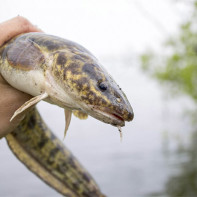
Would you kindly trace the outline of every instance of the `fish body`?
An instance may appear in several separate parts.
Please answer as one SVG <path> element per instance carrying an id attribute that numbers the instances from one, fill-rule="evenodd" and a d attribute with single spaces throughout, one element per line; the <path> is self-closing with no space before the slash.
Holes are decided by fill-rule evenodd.
<path id="1" fill-rule="evenodd" d="M 87 119 L 87 114 L 103 122 L 110 124 L 119 128 L 125 125 L 125 121 L 133 120 L 133 110 L 124 93 L 98 61 L 97 58 L 86 49 L 77 43 L 58 37 L 41 33 L 27 33 L 14 38 L 0 48 L 0 72 L 3 77 L 10 85 L 23 92 L 32 95 L 32 99 L 23 104 L 14 114 L 11 121 L 18 115 L 27 110 L 29 111 L 25 118 L 17 128 L 10 134 L 6 136 L 9 146 L 13 152 L 27 167 L 44 181 L 63 195 L 70 197 L 102 197 L 104 196 L 93 179 L 85 169 L 81 166 L 77 160 L 67 149 L 49 130 L 35 108 L 35 104 L 42 100 L 46 101 L 64 108 L 66 121 L 65 134 L 68 129 L 72 113 L 81 119 Z"/>
<path id="2" fill-rule="evenodd" d="M 79 110 L 92 116 L 104 122 L 117 126 L 124 126 L 124 121 L 131 121 L 133 118 L 133 111 L 124 93 L 98 61 L 89 51 L 80 45 L 74 42 L 54 36 L 43 34 L 45 33 L 29 33 L 18 37 L 8 43 L 4 48 L 2 55 L 0 71 L 5 80 L 17 89 L 18 89 L 33 96 L 37 96 L 45 93 L 48 95 L 45 99 L 47 102 L 55 104 L 65 109 L 74 110 Z"/>

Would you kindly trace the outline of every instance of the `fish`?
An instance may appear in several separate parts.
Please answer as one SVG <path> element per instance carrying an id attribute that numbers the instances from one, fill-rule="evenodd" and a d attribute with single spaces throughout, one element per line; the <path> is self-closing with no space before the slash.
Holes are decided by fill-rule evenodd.
<path id="1" fill-rule="evenodd" d="M 81 119 L 85 119 L 89 116 L 111 125 L 117 127 L 121 134 L 121 127 L 125 126 L 126 121 L 132 121 L 134 117 L 134 112 L 125 94 L 111 76 L 92 53 L 78 43 L 59 37 L 38 32 L 33 32 L 20 35 L 12 39 L 0 48 L 0 73 L 7 82 L 13 87 L 32 96 L 32 98 L 15 111 L 10 121 L 13 121 L 16 117 L 22 113 L 32 114 L 29 112 L 33 111 L 32 117 L 36 115 L 35 105 L 42 100 L 60 107 L 64 109 L 65 115 L 65 125 L 64 136 L 66 136 L 71 120 L 72 114 Z M 12 147 L 13 153 L 18 142 L 23 146 L 24 143 L 28 145 L 23 147 L 23 152 L 34 143 L 37 148 L 40 141 L 39 139 L 35 140 L 31 135 L 35 127 L 39 130 L 37 125 L 45 125 L 38 114 L 38 120 L 33 122 L 34 126 L 32 130 L 27 127 L 28 124 L 27 117 L 24 121 L 23 126 L 19 125 L 20 128 L 7 136 L 8 144 L 12 144 L 14 140 L 16 141 Z M 22 151 L 15 153 L 22 162 L 31 170 L 47 182 L 48 180 L 42 177 L 34 170 L 27 164 L 27 160 L 23 161 L 20 155 Z M 48 135 L 48 142 L 57 141 L 55 137 L 51 138 L 52 134 Z M 36 159 L 42 162 L 42 158 L 38 148 L 36 154 L 40 156 Z M 42 132 L 46 134 L 47 129 L 41 129 L 39 134 L 41 140 Z M 27 144 L 22 138 L 30 137 L 30 140 Z M 79 194 L 68 194 L 71 196 L 83 196 L 79 191 Z M 28 153 L 34 152 L 32 147 Z M 23 128 L 28 128 L 27 134 Z M 61 189 L 56 188 L 61 194 Z M 50 185 L 53 187 L 53 183 L 47 183 Z M 24 130 L 20 133 L 18 130 Z M 50 159 L 50 153 L 47 158 Z M 93 194 L 90 196 L 98 196 Z M 18 140 L 15 139 L 18 135 Z M 99 191 L 99 189 L 94 190 Z"/>

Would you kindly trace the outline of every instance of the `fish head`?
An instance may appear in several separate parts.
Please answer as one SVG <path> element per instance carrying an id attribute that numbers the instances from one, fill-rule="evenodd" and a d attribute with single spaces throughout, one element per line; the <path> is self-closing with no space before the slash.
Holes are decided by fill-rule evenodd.
<path id="1" fill-rule="evenodd" d="M 52 70 L 52 75 L 55 81 L 61 88 L 61 94 L 64 94 L 64 102 L 62 98 L 61 101 L 65 107 L 69 108 L 72 110 L 80 110 L 97 119 L 103 122 L 110 124 L 114 126 L 124 126 L 126 121 L 131 121 L 134 116 L 133 110 L 125 94 L 113 79 L 108 73 L 100 64 L 96 58 L 89 52 L 82 50 L 71 50 L 61 51 L 55 54 L 54 59 Z"/>

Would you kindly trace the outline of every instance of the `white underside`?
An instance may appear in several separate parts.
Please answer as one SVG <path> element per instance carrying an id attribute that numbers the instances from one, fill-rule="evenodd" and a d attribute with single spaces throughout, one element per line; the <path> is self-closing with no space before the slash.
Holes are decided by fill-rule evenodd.
<path id="1" fill-rule="evenodd" d="M 35 96 L 39 95 L 45 91 L 45 81 L 46 81 L 42 71 L 41 70 L 37 70 L 25 71 L 21 70 L 21 71 L 13 69 L 9 69 L 11 70 L 1 70 L 1 73 L 5 80 L 12 86 L 21 91 L 29 94 L 33 96 Z"/>
<path id="2" fill-rule="evenodd" d="M 31 95 L 33 96 L 37 96 L 44 93 L 45 92 L 50 96 L 44 100 L 48 102 L 59 106 L 65 108 L 76 109 L 79 107 L 78 106 L 74 100 L 70 98 L 70 97 L 66 90 L 64 89 L 58 84 L 56 82 L 51 75 L 50 71 L 46 71 L 45 76 L 43 71 L 41 70 L 32 70 L 28 71 L 18 70 L 17 70 L 13 68 L 9 69 L 1 69 L 0 71 L 5 80 L 13 87 L 21 91 Z"/>

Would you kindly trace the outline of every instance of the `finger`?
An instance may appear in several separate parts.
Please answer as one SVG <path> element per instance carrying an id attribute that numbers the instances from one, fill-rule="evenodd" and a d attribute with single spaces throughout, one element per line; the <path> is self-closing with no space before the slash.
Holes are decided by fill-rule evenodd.
<path id="1" fill-rule="evenodd" d="M 9 40 L 13 37 L 17 35 L 22 33 L 33 32 L 39 32 L 43 31 L 41 30 L 29 22 L 26 18 L 19 16 L 16 17 L 11 19 L 7 21 L 0 24 L 0 36 L 1 34 L 0 42 L 0 46 L 4 44 L 5 42 Z"/>
<path id="2" fill-rule="evenodd" d="M 5 93 L 2 95 L 0 95 L 0 101 L 1 105 L 0 110 L 0 126 L 1 124 L 0 131 L 0 137 L 4 136 L 8 133 L 12 131 L 17 127 L 21 120 L 25 117 L 25 113 L 21 113 L 14 121 L 10 122 L 10 119 L 13 115 L 16 110 L 23 104 L 28 100 L 31 99 L 31 96 L 27 94 L 21 92 L 15 89 L 8 85 L 4 85 L 0 86 L 1 91 Z"/>
<path id="3" fill-rule="evenodd" d="M 9 85 L 4 79 L 0 73 L 0 89 L 2 85 Z"/>

